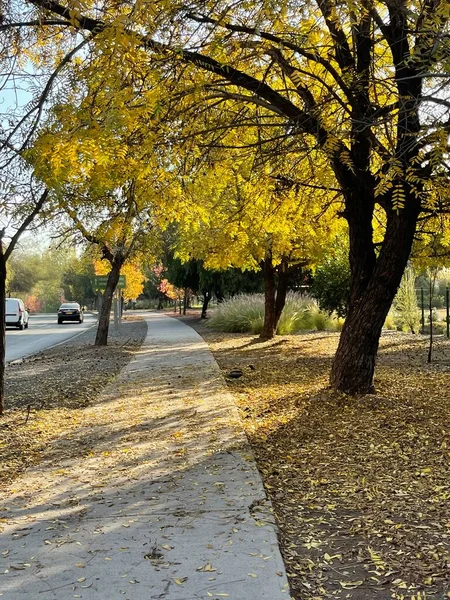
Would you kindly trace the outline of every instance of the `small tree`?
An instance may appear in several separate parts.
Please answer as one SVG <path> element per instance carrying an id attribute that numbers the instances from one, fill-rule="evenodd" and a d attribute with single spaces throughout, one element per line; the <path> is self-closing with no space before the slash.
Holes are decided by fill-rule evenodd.
<path id="1" fill-rule="evenodd" d="M 398 314 L 397 322 L 402 327 L 406 327 L 414 334 L 418 331 L 420 324 L 420 312 L 417 301 L 417 297 L 415 287 L 415 275 L 413 267 L 409 266 L 405 271 L 396 296 L 394 302 L 394 307 Z"/>

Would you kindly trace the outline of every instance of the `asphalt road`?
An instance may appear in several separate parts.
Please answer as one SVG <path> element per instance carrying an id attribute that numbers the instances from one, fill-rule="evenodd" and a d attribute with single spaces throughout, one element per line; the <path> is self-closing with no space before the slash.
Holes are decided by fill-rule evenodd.
<path id="1" fill-rule="evenodd" d="M 57 323 L 57 315 L 56 314 L 48 314 L 34 315 L 30 316 L 29 325 L 28 329 L 22 330 L 7 327 L 6 332 L 6 361 L 10 362 L 38 352 L 67 340 L 82 332 L 96 324 L 96 317 L 88 314 L 84 315 L 84 323 L 80 324 L 76 322 L 65 322 L 59 326 Z"/>

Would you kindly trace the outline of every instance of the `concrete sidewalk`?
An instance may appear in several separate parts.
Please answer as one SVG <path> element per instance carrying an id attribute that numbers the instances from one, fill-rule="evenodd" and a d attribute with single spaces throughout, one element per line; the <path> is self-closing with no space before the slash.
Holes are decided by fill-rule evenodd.
<path id="1" fill-rule="evenodd" d="M 177 320 L 160 314 L 147 314 L 148 335 L 139 352 L 93 407 L 86 409 L 80 427 L 69 439 L 59 439 L 53 446 L 63 458 L 57 466 L 50 457 L 15 483 L 10 495 L 1 499 L 3 533 L 0 537 L 0 600 L 63 600 L 80 597 L 84 600 L 286 600 L 290 597 L 284 566 L 280 555 L 273 519 L 257 468 L 240 425 L 232 397 L 206 344 L 194 330 Z"/>

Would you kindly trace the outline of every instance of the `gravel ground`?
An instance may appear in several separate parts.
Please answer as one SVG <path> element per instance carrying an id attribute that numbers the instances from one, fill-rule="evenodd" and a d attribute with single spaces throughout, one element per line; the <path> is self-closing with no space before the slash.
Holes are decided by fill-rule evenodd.
<path id="1" fill-rule="evenodd" d="M 96 397 L 130 360 L 145 338 L 147 331 L 147 324 L 141 317 L 130 315 L 123 320 L 121 330 L 117 331 L 111 326 L 107 347 L 94 347 L 96 328 L 92 328 L 82 335 L 64 344 L 45 351 L 8 366 L 6 372 L 6 413 L 0 422 L 0 448 L 2 455 L 0 466 L 0 484 L 10 483 L 30 465 L 39 462 L 42 452 L 51 440 L 67 433 L 78 425 L 83 408 L 93 404 Z"/>

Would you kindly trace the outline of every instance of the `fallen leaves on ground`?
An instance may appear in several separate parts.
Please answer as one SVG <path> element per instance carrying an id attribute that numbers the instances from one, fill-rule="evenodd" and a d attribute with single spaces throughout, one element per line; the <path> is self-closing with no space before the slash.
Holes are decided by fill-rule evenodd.
<path id="1" fill-rule="evenodd" d="M 83 408 L 90 405 L 104 388 L 132 358 L 135 350 L 141 346 L 148 328 L 142 318 L 133 316 L 124 318 L 120 332 L 111 327 L 107 346 L 94 347 L 95 329 L 90 330 L 75 339 L 8 366 L 6 372 L 6 412 L 0 421 L 0 448 L 2 459 L 0 463 L 0 486 L 10 483 L 29 466 L 39 461 L 43 451 L 53 440 L 65 435 L 70 446 L 70 432 L 76 429 L 83 415 Z"/>
<path id="2" fill-rule="evenodd" d="M 442 600 L 450 596 L 450 388 L 450 342 L 442 338 L 435 341 L 433 363 L 427 364 L 427 338 L 393 333 L 382 336 L 375 380 L 377 394 L 352 399 L 328 389 L 328 376 L 338 339 L 338 334 L 319 332 L 277 338 L 264 343 L 248 334 L 214 334 L 198 321 L 187 321 L 207 340 L 225 376 L 232 369 L 242 369 L 243 377 L 226 381 L 238 400 L 244 425 L 273 505 L 280 531 L 280 542 L 288 573 L 293 597 L 297 600 L 317 600 L 329 598 L 360 600 Z"/>

